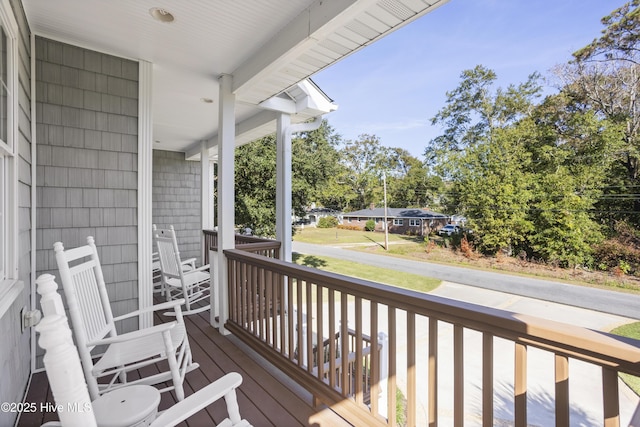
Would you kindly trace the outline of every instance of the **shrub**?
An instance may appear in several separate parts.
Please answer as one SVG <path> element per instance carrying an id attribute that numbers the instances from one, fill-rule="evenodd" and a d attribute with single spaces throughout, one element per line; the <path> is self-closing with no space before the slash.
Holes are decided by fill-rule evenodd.
<path id="1" fill-rule="evenodd" d="M 622 221 L 615 225 L 616 236 L 606 240 L 594 248 L 594 252 L 595 264 L 601 269 L 605 267 L 609 269 L 616 275 L 627 275 L 625 274 L 638 275 L 640 272 L 640 233 L 632 227 Z"/>
<path id="2" fill-rule="evenodd" d="M 465 257 L 470 259 L 473 255 L 473 248 L 472 244 L 468 241 L 466 234 L 464 234 L 460 242 L 460 250 Z"/>
<path id="3" fill-rule="evenodd" d="M 326 216 L 328 217 L 323 217 L 318 220 L 318 224 L 317 227 L 320 228 L 334 228 L 338 226 L 338 220 L 336 217 L 330 216 Z"/>
<path id="4" fill-rule="evenodd" d="M 362 227 L 358 225 L 340 224 L 336 227 L 339 229 L 349 230 L 358 231 L 363 231 L 363 229 Z"/>
<path id="5" fill-rule="evenodd" d="M 371 219 L 365 222 L 365 231 L 374 231 L 375 229 L 375 221 Z"/>

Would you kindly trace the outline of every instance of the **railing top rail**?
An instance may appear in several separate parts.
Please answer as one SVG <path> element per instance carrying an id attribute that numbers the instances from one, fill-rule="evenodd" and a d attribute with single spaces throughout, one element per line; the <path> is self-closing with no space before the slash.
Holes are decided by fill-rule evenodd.
<path id="1" fill-rule="evenodd" d="M 235 243 L 239 246 L 252 245 L 259 244 L 263 246 L 254 246 L 257 248 L 279 248 L 282 244 L 276 240 L 263 238 L 255 236 L 248 236 L 239 234 L 235 234 Z M 203 234 L 208 235 L 216 238 L 218 234 L 216 230 L 203 229 Z M 214 239 L 214 244 L 209 248 L 212 250 L 217 250 Z"/>
<path id="2" fill-rule="evenodd" d="M 491 308 L 382 284 L 323 271 L 278 260 L 259 256 L 236 249 L 223 251 L 228 259 L 242 261 L 287 276 L 300 279 L 384 305 L 460 325 L 473 330 L 490 333 L 494 335 L 568 356 L 613 368 L 636 375 L 640 375 L 640 341 L 527 315 Z"/>

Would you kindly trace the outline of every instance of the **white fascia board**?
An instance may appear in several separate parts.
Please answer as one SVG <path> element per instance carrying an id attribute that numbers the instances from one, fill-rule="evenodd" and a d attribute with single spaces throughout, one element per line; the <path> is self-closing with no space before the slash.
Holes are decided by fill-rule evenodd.
<path id="1" fill-rule="evenodd" d="M 290 99 L 285 99 L 279 96 L 274 96 L 258 104 L 259 107 L 269 110 L 291 114 L 295 114 L 298 110 L 297 109 L 297 103 Z"/>
<path id="2" fill-rule="evenodd" d="M 235 125 L 235 135 L 236 139 L 240 138 L 243 134 L 256 128 L 264 125 L 272 121 L 275 121 L 277 117 L 277 113 L 269 110 L 263 110 Z M 188 148 L 185 154 L 185 158 L 188 160 L 197 160 L 200 158 L 201 148 L 201 142 L 196 142 Z M 218 145 L 218 136 L 217 133 L 206 141 L 206 147 L 210 150 Z"/>
<path id="3" fill-rule="evenodd" d="M 316 44 L 318 40 L 344 22 L 343 16 L 354 5 L 370 4 L 372 0 L 316 0 L 310 7 L 306 9 L 296 17 L 246 61 L 233 71 L 234 80 L 233 85 L 233 92 L 241 95 L 242 91 L 246 90 L 252 85 L 267 77 L 274 71 L 291 58 L 299 55 L 311 46 Z"/>

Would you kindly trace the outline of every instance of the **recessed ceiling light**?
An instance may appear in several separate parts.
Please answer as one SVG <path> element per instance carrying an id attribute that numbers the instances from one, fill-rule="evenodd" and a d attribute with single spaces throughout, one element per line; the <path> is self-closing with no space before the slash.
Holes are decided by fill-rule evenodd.
<path id="1" fill-rule="evenodd" d="M 202 97 L 204 98 L 201 98 L 201 100 L 202 102 L 210 104 L 214 102 L 213 101 L 211 98 Z"/>
<path id="2" fill-rule="evenodd" d="M 162 8 L 154 7 L 149 10 L 149 12 L 153 18 L 160 22 L 167 23 L 173 22 L 175 19 L 173 15 L 168 11 L 167 10 Z"/>

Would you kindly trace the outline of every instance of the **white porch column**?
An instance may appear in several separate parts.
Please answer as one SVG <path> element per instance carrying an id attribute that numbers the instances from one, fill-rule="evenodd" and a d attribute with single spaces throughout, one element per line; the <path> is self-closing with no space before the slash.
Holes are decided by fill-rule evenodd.
<path id="1" fill-rule="evenodd" d="M 218 277 L 219 289 L 217 303 L 219 307 L 219 329 L 222 334 L 228 333 L 223 326 L 228 318 L 228 284 L 227 263 L 222 251 L 235 248 L 235 228 L 234 205 L 235 201 L 234 188 L 234 162 L 235 140 L 235 96 L 232 92 L 233 79 L 231 75 L 224 75 L 220 76 L 219 103 L 218 159 Z M 211 319 L 213 324 L 216 319 Z M 215 311 L 211 310 L 213 316 Z"/>
<path id="2" fill-rule="evenodd" d="M 139 105 L 138 144 L 138 271 L 138 300 L 139 310 L 153 305 L 152 251 L 152 164 L 153 160 L 152 105 L 151 101 L 153 64 L 146 61 L 139 61 Z M 153 313 L 140 314 L 139 321 L 139 328 L 153 327 Z"/>
<path id="3" fill-rule="evenodd" d="M 277 120 L 277 127 L 276 131 L 277 145 L 276 198 L 276 239 L 281 242 L 280 257 L 283 261 L 291 262 L 292 256 L 292 246 L 291 242 L 292 238 L 291 222 L 292 200 L 291 202 L 292 180 L 291 127 L 290 115 L 285 113 L 279 113 Z"/>
<path id="4" fill-rule="evenodd" d="M 201 150 L 201 211 L 202 229 L 213 229 L 213 180 L 211 179 L 212 167 L 209 158 L 209 152 L 206 141 L 202 141 Z M 202 259 L 204 260 L 205 253 L 209 249 L 204 247 L 204 236 L 201 232 Z"/>

